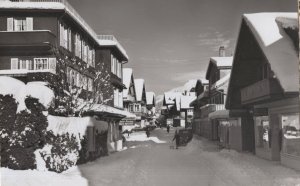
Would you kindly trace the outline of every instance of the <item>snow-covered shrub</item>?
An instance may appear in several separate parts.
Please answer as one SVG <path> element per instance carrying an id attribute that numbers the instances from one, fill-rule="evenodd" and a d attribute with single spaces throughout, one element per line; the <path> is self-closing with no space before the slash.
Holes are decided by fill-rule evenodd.
<path id="1" fill-rule="evenodd" d="M 15 121 L 10 129 L 10 133 L 8 141 L 9 145 L 7 150 L 9 158 L 8 157 L 7 166 L 12 169 L 24 170 L 25 169 L 32 169 L 36 168 L 34 152 L 35 150 L 43 147 L 45 142 L 45 138 L 46 130 L 48 124 L 46 116 L 43 115 L 42 111 L 44 110 L 44 106 L 38 102 L 38 99 L 29 97 L 25 99 L 26 106 L 29 110 L 24 110 L 16 114 L 16 118 Z"/>
<path id="2" fill-rule="evenodd" d="M 16 117 L 17 105 L 16 100 L 11 96 L 13 95 L 6 95 L 4 96 L 0 94 L 0 132 L 1 146 L 0 144 L 1 150 L 1 167 L 6 167 L 8 162 L 9 156 L 8 149 L 9 151 L 9 136 L 11 136 L 12 128 L 14 124 Z"/>
<path id="3" fill-rule="evenodd" d="M 80 144 L 81 142 L 81 149 L 79 151 L 79 158 L 77 162 L 77 164 L 81 164 L 85 163 L 89 161 L 88 143 L 86 136 L 84 135 L 82 138 Z"/>
<path id="4" fill-rule="evenodd" d="M 79 147 L 75 136 L 68 133 L 60 135 L 59 134 L 55 135 L 54 135 L 52 131 L 48 131 L 46 137 L 46 144 L 43 149 L 39 150 L 39 152 L 41 156 L 44 160 L 46 164 L 46 168 L 50 171 L 58 172 L 58 173 L 62 172 L 75 165 L 78 159 L 79 149 Z"/>

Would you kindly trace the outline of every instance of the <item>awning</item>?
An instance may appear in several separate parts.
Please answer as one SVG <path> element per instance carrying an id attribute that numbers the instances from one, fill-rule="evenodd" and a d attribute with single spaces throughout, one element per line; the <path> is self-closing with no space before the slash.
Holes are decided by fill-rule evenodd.
<path id="1" fill-rule="evenodd" d="M 219 110 L 214 112 L 213 112 L 208 115 L 209 119 L 225 119 L 237 117 L 241 117 L 247 115 L 248 113 L 248 111 L 246 110 Z"/>
<path id="2" fill-rule="evenodd" d="M 128 117 L 135 117 L 137 116 L 129 112 L 106 105 L 100 104 L 91 104 L 93 105 L 88 105 L 84 106 L 81 110 L 82 110 L 83 115 L 96 115 L 103 118 L 107 118 L 109 119 L 113 118 L 120 119 Z"/>

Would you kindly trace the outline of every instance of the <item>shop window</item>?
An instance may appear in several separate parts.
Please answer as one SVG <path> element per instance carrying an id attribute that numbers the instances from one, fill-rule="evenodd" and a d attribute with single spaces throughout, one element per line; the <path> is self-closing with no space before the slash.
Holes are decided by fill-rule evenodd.
<path id="1" fill-rule="evenodd" d="M 271 148 L 271 130 L 269 122 L 269 117 L 267 116 L 257 116 L 259 117 L 255 117 L 255 123 L 256 127 L 255 129 L 256 147 L 264 148 L 267 149 Z"/>
<path id="2" fill-rule="evenodd" d="M 293 114 L 291 115 L 284 115 L 281 117 L 282 127 L 282 152 L 288 154 L 296 156 L 300 156 L 300 131 L 299 118 L 299 114 Z"/>

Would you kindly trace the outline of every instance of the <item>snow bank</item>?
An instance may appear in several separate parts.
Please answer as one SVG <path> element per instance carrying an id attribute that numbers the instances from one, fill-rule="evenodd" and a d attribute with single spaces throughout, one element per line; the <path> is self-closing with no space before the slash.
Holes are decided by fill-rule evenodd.
<path id="1" fill-rule="evenodd" d="M 88 186 L 88 182 L 85 178 L 81 176 L 80 169 L 79 171 L 78 167 L 74 167 L 64 172 L 59 174 L 54 172 L 45 171 L 29 170 L 13 170 L 6 168 L 0 168 L 1 176 L 1 185 L 4 186 L 20 186 L 18 185 L 27 186 L 54 186 L 52 185 L 59 186 L 64 186 L 73 185 Z"/>
<path id="2" fill-rule="evenodd" d="M 80 148 L 81 148 L 80 143 L 81 138 L 85 135 L 88 126 L 95 126 L 99 133 L 103 132 L 108 130 L 108 123 L 103 121 L 96 120 L 95 118 L 91 117 L 64 117 L 48 115 L 47 118 L 49 123 L 47 129 L 48 131 L 52 130 L 55 135 L 60 135 L 65 134 L 67 133 L 72 134 L 77 137 L 76 138 Z"/>
<path id="3" fill-rule="evenodd" d="M 17 111 L 19 112 L 26 109 L 25 100 L 26 97 L 29 96 L 39 99 L 39 101 L 45 108 L 49 108 L 53 102 L 53 101 L 55 97 L 54 93 L 50 88 L 46 86 L 48 84 L 45 82 L 31 82 L 27 84 L 26 84 L 21 81 L 14 78 L 9 77 L 5 76 L 1 76 L 0 79 L 0 94 L 5 95 L 12 95 L 14 99 L 15 98 L 18 103 L 18 107 Z"/>
<path id="4" fill-rule="evenodd" d="M 166 142 L 161 140 L 156 137 L 151 137 L 147 138 L 146 134 L 143 132 L 144 133 L 138 132 L 137 133 L 133 133 L 129 136 L 125 136 L 127 142 L 128 141 L 152 141 L 156 143 L 166 143 Z"/>

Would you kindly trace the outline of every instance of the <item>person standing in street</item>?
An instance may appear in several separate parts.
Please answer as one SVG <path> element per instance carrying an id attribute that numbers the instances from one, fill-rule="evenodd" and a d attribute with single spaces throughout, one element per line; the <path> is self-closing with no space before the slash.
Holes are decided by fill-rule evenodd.
<path id="1" fill-rule="evenodd" d="M 170 126 L 168 125 L 167 125 L 167 130 L 168 134 L 170 130 Z"/>
<path id="2" fill-rule="evenodd" d="M 172 141 L 176 140 L 175 141 L 176 147 L 177 150 L 180 142 L 180 137 L 178 132 L 176 129 L 174 137 Z"/>

